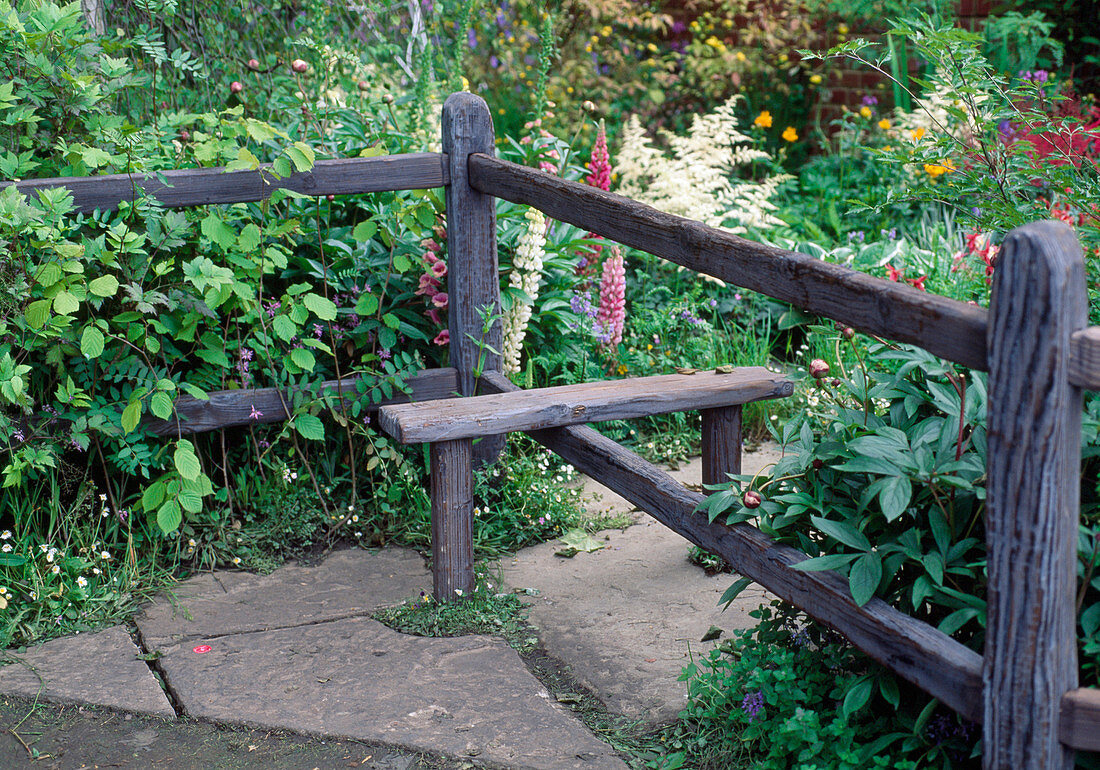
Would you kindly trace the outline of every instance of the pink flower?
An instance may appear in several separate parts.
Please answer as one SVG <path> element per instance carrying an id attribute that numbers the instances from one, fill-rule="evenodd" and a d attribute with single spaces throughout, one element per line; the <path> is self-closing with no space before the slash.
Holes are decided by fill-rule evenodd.
<path id="1" fill-rule="evenodd" d="M 439 346 L 449 345 L 450 340 L 450 334 L 448 329 L 444 329 L 433 339 L 433 343 Z"/>
<path id="2" fill-rule="evenodd" d="M 260 419 L 264 414 L 256 408 L 253 403 L 251 406 L 250 419 L 256 420 Z"/>
<path id="3" fill-rule="evenodd" d="M 430 271 L 434 276 L 441 279 L 447 275 L 447 265 L 441 260 L 436 260 L 431 266 Z"/>
<path id="4" fill-rule="evenodd" d="M 425 273 L 420 276 L 419 283 L 419 287 L 414 294 L 419 295 L 426 295 L 433 298 L 438 292 L 440 283 L 434 276 L 429 273 Z"/>
<path id="5" fill-rule="evenodd" d="M 447 308 L 449 300 L 447 292 L 437 292 L 432 298 L 432 303 L 438 308 L 443 309 Z"/>
<path id="6" fill-rule="evenodd" d="M 425 314 L 434 324 L 442 326 L 444 323 L 443 316 L 438 308 L 433 307 L 424 312 Z"/>
<path id="7" fill-rule="evenodd" d="M 438 243 L 432 238 L 429 238 L 422 241 L 420 245 L 424 248 L 429 252 L 437 252 L 440 248 Z M 428 258 L 426 253 L 424 258 Z M 433 258 L 436 255 L 432 254 Z"/>
<path id="8" fill-rule="evenodd" d="M 586 178 L 586 182 L 590 185 L 609 192 L 611 177 L 611 167 L 604 121 L 600 120 L 597 136 L 588 166 L 590 173 Z"/>
<path id="9" fill-rule="evenodd" d="M 600 286 L 600 299 L 597 320 L 606 335 L 606 345 L 618 345 L 622 340 L 625 317 L 625 271 L 622 255 L 619 246 L 615 245 L 610 248 L 610 254 L 604 263 Z"/>

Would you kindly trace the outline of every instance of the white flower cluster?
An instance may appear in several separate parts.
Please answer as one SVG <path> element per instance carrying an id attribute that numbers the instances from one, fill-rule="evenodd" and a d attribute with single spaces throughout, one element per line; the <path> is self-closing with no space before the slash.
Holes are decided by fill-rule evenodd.
<path id="1" fill-rule="evenodd" d="M 509 286 L 524 292 L 533 304 L 537 297 L 545 253 L 544 248 L 546 240 L 546 222 L 544 214 L 535 208 L 530 208 L 525 215 L 527 227 L 519 239 L 509 280 Z M 522 344 L 532 312 L 532 304 L 516 300 L 503 315 L 503 370 L 509 374 L 519 372 Z"/>
<path id="2" fill-rule="evenodd" d="M 731 178 L 736 167 L 746 165 L 758 160 L 770 161 L 769 153 L 749 146 L 754 140 L 738 130 L 735 106 L 740 97 L 734 96 L 709 115 L 695 115 L 688 136 L 663 133 L 674 154 L 670 157 L 655 147 L 643 129 L 637 116 L 631 116 L 623 133 L 623 144 L 617 156 L 617 169 L 620 181 L 618 192 L 669 213 L 697 220 L 711 226 L 743 233 L 746 227 L 770 227 L 781 223 L 772 213 L 775 209 L 768 199 L 787 175 L 770 177 L 758 182 L 732 182 Z M 733 227 L 724 227 L 729 219 L 738 223 Z"/>

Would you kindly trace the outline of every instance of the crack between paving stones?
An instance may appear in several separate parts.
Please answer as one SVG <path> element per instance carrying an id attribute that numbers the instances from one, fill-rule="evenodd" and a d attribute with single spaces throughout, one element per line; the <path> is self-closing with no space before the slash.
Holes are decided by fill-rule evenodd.
<path id="1" fill-rule="evenodd" d="M 158 657 L 152 657 L 154 653 L 146 643 L 139 627 L 134 623 L 130 630 L 131 637 L 141 654 L 144 661 L 166 697 L 177 718 L 188 716 L 177 694 L 170 686 L 167 673 L 161 665 Z"/>

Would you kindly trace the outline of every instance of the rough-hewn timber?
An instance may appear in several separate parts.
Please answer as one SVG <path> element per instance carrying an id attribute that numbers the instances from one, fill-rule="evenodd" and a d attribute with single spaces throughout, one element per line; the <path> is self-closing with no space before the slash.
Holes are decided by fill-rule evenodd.
<path id="1" fill-rule="evenodd" d="M 1011 231 L 1002 245 L 993 279 L 988 340 L 989 350 L 986 542 L 988 546 L 987 618 L 983 672 L 983 767 L 989 770 L 1073 770 L 1075 753 L 1058 740 L 1062 695 L 1078 686 L 1075 599 L 1079 507 L 1082 392 L 1068 382 L 1070 336 L 1087 324 L 1087 301 L 1083 254 L 1071 228 L 1060 222 L 1035 222 Z"/>
<path id="2" fill-rule="evenodd" d="M 476 189 L 511 201 L 535 206 L 553 218 L 570 223 L 702 273 L 789 302 L 806 311 L 846 323 L 862 331 L 921 346 L 935 354 L 977 369 L 986 369 L 986 310 L 797 253 L 756 243 L 688 219 L 661 212 L 637 201 L 492 157 L 477 155 L 470 158 L 470 182 Z"/>
<path id="3" fill-rule="evenodd" d="M 154 434 L 165 436 L 185 435 L 244 425 L 280 422 L 289 418 L 283 402 L 292 407 L 294 402 L 291 394 L 281 394 L 277 388 L 261 388 L 217 391 L 209 393 L 207 401 L 183 395 L 175 401 L 176 418 L 164 420 L 148 415 L 142 423 Z M 442 368 L 419 372 L 406 379 L 405 386 L 411 391 L 407 394 L 394 390 L 393 395 L 370 405 L 367 410 L 373 411 L 386 404 L 451 398 L 457 394 L 458 382 L 456 369 Z M 338 398 L 342 394 L 358 395 L 358 377 L 323 382 L 322 392 Z M 261 414 L 257 417 L 251 416 L 256 412 Z"/>
<path id="4" fill-rule="evenodd" d="M 472 595 L 475 580 L 472 539 L 472 442 L 468 438 L 431 444 L 430 451 L 431 516 L 434 597 L 440 601 L 450 601 Z"/>
<path id="5" fill-rule="evenodd" d="M 169 170 L 152 174 L 119 174 L 83 177 L 32 179 L 15 182 L 20 191 L 28 194 L 43 188 L 66 187 L 71 191 L 77 211 L 87 213 L 97 210 L 115 211 L 121 202 L 134 200 L 142 190 L 168 208 L 260 201 L 269 197 L 274 190 L 282 188 L 313 196 L 441 187 L 449 183 L 447 157 L 437 153 L 420 153 L 366 158 L 354 158 L 317 161 L 312 170 L 277 179 L 270 173 L 270 164 L 264 164 L 259 171 L 237 171 L 226 173 L 222 167 Z M 0 188 L 8 186 L 13 182 L 0 182 Z"/>
<path id="6" fill-rule="evenodd" d="M 981 683 L 981 656 L 940 632 L 874 598 L 860 609 L 852 600 L 847 580 L 836 572 L 797 571 L 792 566 L 808 557 L 795 549 L 777 544 L 750 525 L 727 526 L 708 522 L 707 517 L 694 511 L 704 496 L 686 489 L 663 471 L 585 425 L 529 432 L 533 438 L 692 542 L 723 557 L 738 571 L 846 636 L 854 645 L 972 721 L 980 721 L 982 714 Z M 505 392 L 517 389 L 507 378 L 493 373 L 482 378 L 486 390 Z"/>
<path id="7" fill-rule="evenodd" d="M 381 426 L 402 443 L 426 443 L 596 422 L 729 406 L 767 399 L 789 396 L 793 391 L 793 382 L 761 367 L 743 367 L 728 373 L 706 371 L 688 375 L 678 374 L 574 384 L 513 393 L 493 394 L 426 404 L 408 404 L 384 407 L 380 414 Z"/>
<path id="8" fill-rule="evenodd" d="M 1078 688 L 1064 695 L 1061 701 L 1061 708 L 1059 728 L 1059 740 L 1067 746 L 1081 750 L 1100 752 L 1100 689 L 1090 688 Z"/>
<path id="9" fill-rule="evenodd" d="M 477 152 L 489 158 L 495 151 L 495 138 L 491 114 L 484 100 L 470 93 L 461 92 L 450 95 L 444 104 L 442 120 L 443 148 L 448 157 L 450 181 L 445 191 L 449 272 L 448 283 L 449 301 L 450 363 L 459 371 L 459 389 L 463 396 L 474 396 L 477 386 L 477 373 L 502 371 L 503 332 L 500 317 L 500 282 L 497 253 L 495 200 L 472 187 L 469 182 L 468 158 Z M 494 461 L 504 446 L 504 436 L 492 436 L 480 440 L 474 450 L 475 466 Z"/>

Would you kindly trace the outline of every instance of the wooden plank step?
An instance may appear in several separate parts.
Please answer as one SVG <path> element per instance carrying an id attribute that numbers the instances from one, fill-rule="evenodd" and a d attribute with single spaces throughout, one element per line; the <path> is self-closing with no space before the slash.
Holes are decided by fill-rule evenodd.
<path id="1" fill-rule="evenodd" d="M 380 414 L 381 427 L 402 443 L 429 443 L 578 424 L 729 406 L 788 396 L 793 392 L 793 382 L 761 367 L 742 367 L 727 373 L 711 371 L 585 383 L 532 390 L 382 407 Z"/>

